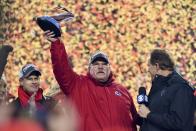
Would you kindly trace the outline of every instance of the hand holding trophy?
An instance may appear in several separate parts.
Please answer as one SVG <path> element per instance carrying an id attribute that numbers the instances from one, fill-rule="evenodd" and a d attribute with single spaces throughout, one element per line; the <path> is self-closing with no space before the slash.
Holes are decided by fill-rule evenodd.
<path id="1" fill-rule="evenodd" d="M 64 12 L 60 14 L 52 16 L 45 16 L 37 17 L 36 21 L 40 28 L 44 31 L 50 30 L 50 32 L 52 32 L 56 35 L 53 37 L 60 37 L 61 35 L 60 22 L 63 21 L 67 21 L 65 22 L 72 20 L 74 16 L 74 15 L 65 8 L 60 6 L 59 6 L 56 8 L 63 10 Z"/>

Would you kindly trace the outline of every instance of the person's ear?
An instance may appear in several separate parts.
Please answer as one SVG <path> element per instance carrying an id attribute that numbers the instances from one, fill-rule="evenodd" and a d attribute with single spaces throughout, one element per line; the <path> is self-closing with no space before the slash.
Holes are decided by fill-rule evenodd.
<path id="1" fill-rule="evenodd" d="M 23 83 L 23 79 L 22 77 L 19 81 L 19 83 L 22 87 Z"/>
<path id="2" fill-rule="evenodd" d="M 157 74 L 160 74 L 161 73 L 161 69 L 158 63 L 156 63 L 156 70 Z"/>
<path id="3" fill-rule="evenodd" d="M 160 68 L 159 64 L 157 62 L 155 65 L 157 70 L 161 69 Z"/>

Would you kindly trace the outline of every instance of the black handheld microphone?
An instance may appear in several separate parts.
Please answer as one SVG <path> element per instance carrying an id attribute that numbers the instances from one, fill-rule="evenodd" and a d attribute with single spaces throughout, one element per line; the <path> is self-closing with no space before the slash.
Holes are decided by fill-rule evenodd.
<path id="1" fill-rule="evenodd" d="M 143 104 L 147 106 L 148 104 L 148 98 L 146 94 L 146 89 L 144 87 L 140 87 L 139 89 L 139 93 L 137 97 L 137 100 L 138 104 Z"/>

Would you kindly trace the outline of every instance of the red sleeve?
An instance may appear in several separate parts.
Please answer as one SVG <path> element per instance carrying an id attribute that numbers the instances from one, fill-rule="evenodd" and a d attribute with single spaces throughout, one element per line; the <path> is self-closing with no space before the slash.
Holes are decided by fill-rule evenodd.
<path id="1" fill-rule="evenodd" d="M 142 125 L 143 119 L 144 118 L 141 118 L 137 112 L 136 107 L 135 109 L 135 105 L 133 101 L 132 96 L 131 98 L 132 104 L 130 108 L 132 116 L 133 116 L 133 120 L 135 124 L 140 125 Z"/>
<path id="2" fill-rule="evenodd" d="M 135 105 L 133 101 L 133 99 L 131 95 L 129 94 L 131 102 L 130 112 L 131 112 L 133 118 L 134 124 L 138 125 L 142 125 L 143 119 L 144 118 L 141 118 L 137 112 Z"/>
<path id="3" fill-rule="evenodd" d="M 130 104 L 129 109 L 130 112 L 132 117 L 132 123 L 131 121 L 132 125 L 132 129 L 133 131 L 137 131 L 137 126 L 135 125 L 139 125 L 139 116 L 136 109 L 133 99 L 133 97 L 132 97 L 130 92 L 126 89 L 126 87 L 121 88 L 124 90 L 124 93 L 125 91 L 128 97 L 128 100 Z"/>
<path id="4" fill-rule="evenodd" d="M 53 42 L 51 46 L 50 53 L 51 51 L 51 57 L 53 70 L 55 77 L 63 92 L 68 95 L 72 91 L 75 86 L 75 82 L 78 75 L 75 73 L 70 65 L 68 58 L 68 56 L 65 49 L 64 45 L 60 40 L 56 40 L 58 41 Z"/>

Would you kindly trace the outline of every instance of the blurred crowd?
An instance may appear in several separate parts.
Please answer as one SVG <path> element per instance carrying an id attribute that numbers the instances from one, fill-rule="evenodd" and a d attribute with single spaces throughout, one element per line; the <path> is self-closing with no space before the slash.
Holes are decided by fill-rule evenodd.
<path id="1" fill-rule="evenodd" d="M 5 19 L 1 25 L 1 37 L 2 35 L 1 44 L 9 44 L 13 46 L 14 50 L 8 58 L 8 62 L 5 69 L 5 76 L 10 93 L 17 95 L 16 92 L 19 83 L 18 78 L 19 69 L 27 63 L 34 63 L 40 68 L 43 73 L 42 80 L 42 87 L 45 91 L 46 94 L 53 94 L 58 91 L 57 85 L 52 72 L 51 62 L 49 53 L 50 45 L 43 37 L 43 32 L 36 24 L 34 18 L 38 16 L 58 14 L 60 12 L 54 8 L 60 5 L 65 7 L 75 15 L 75 17 L 72 22 L 66 23 L 62 29 L 63 33 L 62 37 L 73 64 L 74 66 L 74 70 L 80 73 L 85 73 L 85 71 L 88 67 L 84 67 L 89 61 L 89 54 L 97 50 L 101 50 L 107 53 L 111 60 L 111 65 L 113 73 L 117 78 L 117 80 L 128 88 L 134 97 L 137 95 L 138 83 L 141 79 L 145 79 L 147 87 L 150 87 L 150 78 L 147 73 L 147 57 L 150 51 L 155 48 L 165 48 L 171 53 L 177 63 L 177 69 L 181 74 L 182 76 L 193 84 L 196 84 L 196 12 L 196 2 L 193 0 L 110 0 L 35 0 L 28 0 L 24 1 L 20 0 L 2 0 L 1 6 L 5 5 L 3 9 Z"/>

